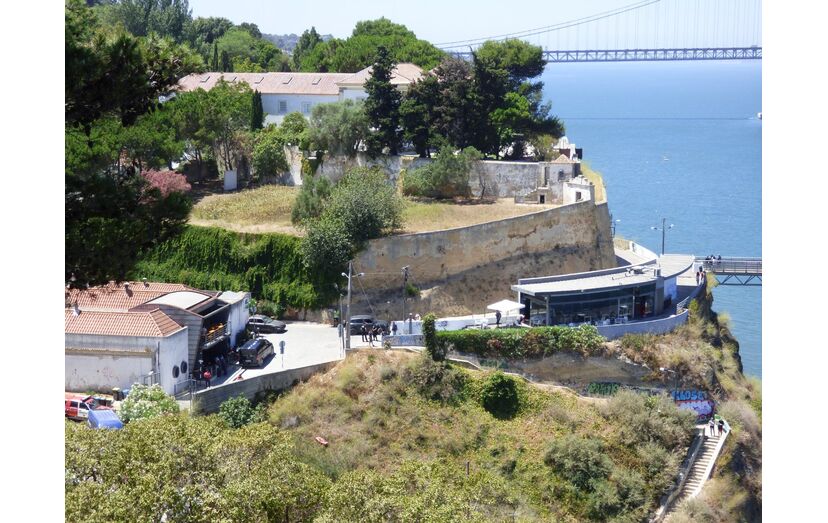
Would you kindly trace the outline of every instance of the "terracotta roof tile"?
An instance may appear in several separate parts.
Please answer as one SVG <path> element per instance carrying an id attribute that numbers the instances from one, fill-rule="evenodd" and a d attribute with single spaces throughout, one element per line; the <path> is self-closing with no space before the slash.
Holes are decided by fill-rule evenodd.
<path id="1" fill-rule="evenodd" d="M 72 309 L 66 309 L 65 314 L 65 334 L 83 334 L 111 336 L 165 337 L 184 328 L 158 309 L 147 312 L 120 312 L 82 311 L 77 316 Z"/>
<path id="2" fill-rule="evenodd" d="M 122 284 L 110 284 L 83 290 L 65 290 L 65 307 L 70 308 L 76 303 L 81 310 L 115 311 L 127 311 L 137 306 L 169 293 L 179 291 L 192 291 L 192 288 L 182 284 L 144 282 L 136 282 L 129 285 L 128 289 Z"/>
<path id="3" fill-rule="evenodd" d="M 191 91 L 201 88 L 205 90 L 209 90 L 216 85 L 220 78 L 228 82 L 245 82 L 253 89 L 263 94 L 295 94 L 328 95 L 335 96 L 339 94 L 339 87 L 336 83 L 352 76 L 348 73 L 309 73 L 287 72 L 249 73 L 229 73 L 208 72 L 199 74 L 192 74 L 179 80 L 179 91 Z"/>
<path id="4" fill-rule="evenodd" d="M 425 74 L 420 67 L 412 63 L 400 63 L 392 70 L 391 83 L 394 85 L 407 85 L 415 82 L 422 78 Z M 372 71 L 372 66 L 357 72 L 345 79 L 340 81 L 338 85 L 357 86 L 361 86 L 369 78 Z"/>

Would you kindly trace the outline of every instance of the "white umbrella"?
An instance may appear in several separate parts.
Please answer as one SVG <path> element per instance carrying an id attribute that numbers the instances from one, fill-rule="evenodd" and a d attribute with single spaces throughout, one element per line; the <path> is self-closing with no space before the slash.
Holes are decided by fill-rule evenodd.
<path id="1" fill-rule="evenodd" d="M 522 309 L 524 305 L 518 302 L 513 301 L 509 300 L 503 300 L 487 306 L 487 309 L 492 310 L 499 311 L 502 313 L 506 313 Z"/>

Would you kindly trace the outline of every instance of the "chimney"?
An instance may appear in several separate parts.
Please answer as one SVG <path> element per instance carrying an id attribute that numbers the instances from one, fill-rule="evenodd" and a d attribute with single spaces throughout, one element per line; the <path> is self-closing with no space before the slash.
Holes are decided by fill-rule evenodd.
<path id="1" fill-rule="evenodd" d="M 73 304 L 73 313 L 76 317 L 77 316 L 80 314 L 80 310 L 76 301 Z"/>

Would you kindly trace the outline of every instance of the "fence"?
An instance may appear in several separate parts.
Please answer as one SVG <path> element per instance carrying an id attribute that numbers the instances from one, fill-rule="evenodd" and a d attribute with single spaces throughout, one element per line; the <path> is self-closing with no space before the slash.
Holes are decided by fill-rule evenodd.
<path id="1" fill-rule="evenodd" d="M 654 517 L 650 519 L 650 523 L 660 523 L 666 515 L 669 508 L 675 501 L 682 490 L 688 478 L 690 470 L 695 462 L 699 452 L 702 447 L 705 437 L 703 432 L 698 432 L 694 439 L 687 456 L 680 466 L 675 482 L 670 492 L 663 497 L 660 505 Z"/>

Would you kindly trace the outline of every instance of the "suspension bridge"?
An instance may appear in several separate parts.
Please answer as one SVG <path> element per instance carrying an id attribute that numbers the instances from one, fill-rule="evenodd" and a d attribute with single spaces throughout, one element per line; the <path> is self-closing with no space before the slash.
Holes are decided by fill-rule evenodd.
<path id="1" fill-rule="evenodd" d="M 547 63 L 706 60 L 754 60 L 762 58 L 761 38 L 762 34 L 761 0 L 644 0 L 613 9 L 545 26 L 515 32 L 470 39 L 439 43 L 435 46 L 459 57 L 471 59 L 473 52 L 485 42 L 520 39 L 543 48 L 543 55 Z"/>

